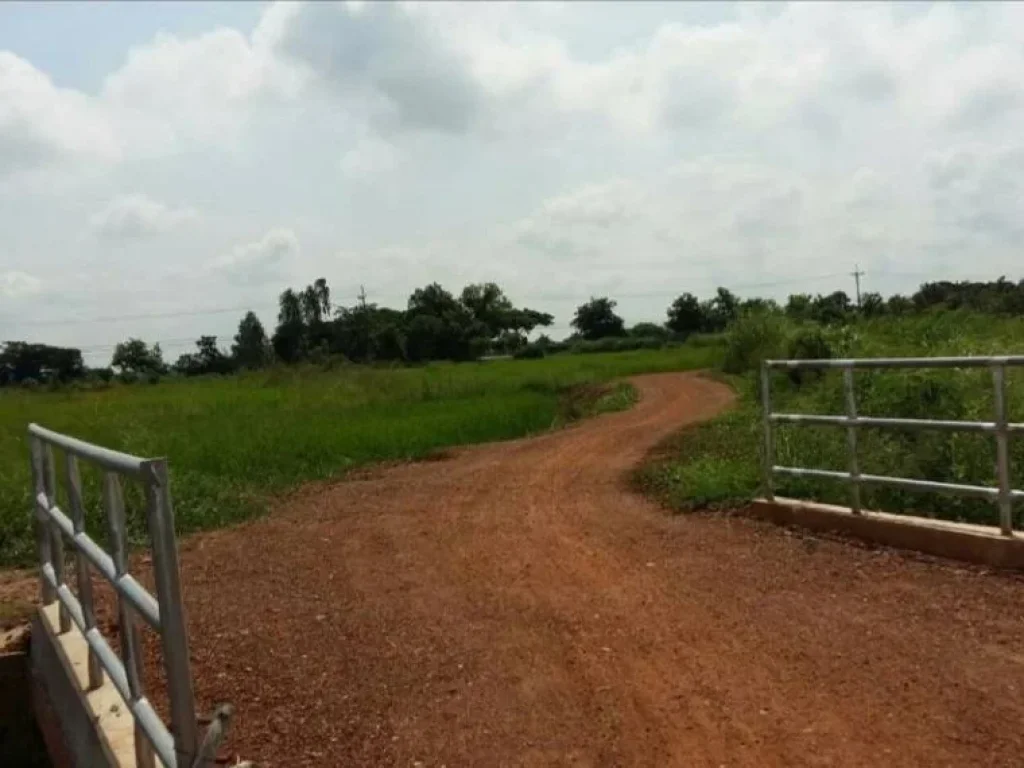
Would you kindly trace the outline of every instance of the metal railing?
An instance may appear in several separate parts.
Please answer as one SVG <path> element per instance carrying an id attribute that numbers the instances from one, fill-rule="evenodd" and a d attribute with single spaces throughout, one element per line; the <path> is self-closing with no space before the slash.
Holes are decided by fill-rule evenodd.
<path id="1" fill-rule="evenodd" d="M 764 433 L 762 472 L 765 496 L 771 501 L 774 497 L 774 475 L 833 479 L 849 482 L 851 496 L 850 505 L 852 514 L 861 514 L 860 488 L 866 484 L 987 499 L 998 505 L 1000 531 L 1006 536 L 1013 536 L 1013 502 L 1024 498 L 1024 492 L 1010 487 L 1009 438 L 1014 434 L 1024 433 L 1024 423 L 1009 423 L 1006 402 L 1006 368 L 1024 366 L 1024 356 L 1000 357 L 958 357 L 797 360 L 766 360 L 761 368 L 761 387 Z M 853 369 L 934 368 L 986 368 L 991 368 L 993 387 L 993 420 L 985 422 L 866 417 L 858 415 L 854 387 Z M 977 486 L 860 473 L 857 448 L 858 430 L 865 427 L 974 432 L 992 434 L 995 438 L 997 487 Z M 843 371 L 845 415 L 819 415 L 772 412 L 770 373 L 772 369 L 839 369 Z M 773 426 L 778 423 L 807 424 L 846 427 L 847 433 L 848 472 L 775 465 Z"/>
<path id="2" fill-rule="evenodd" d="M 105 672 L 134 718 L 136 764 L 142 768 L 154 766 L 154 754 L 166 768 L 208 765 L 217 745 L 199 741 L 185 621 L 179 581 L 178 560 L 166 460 L 140 458 L 99 447 L 31 424 L 28 428 L 33 480 L 34 514 L 43 604 L 59 603 L 59 632 L 69 632 L 73 623 L 83 635 L 88 647 L 88 682 L 90 691 L 102 685 Z M 156 599 L 129 572 L 122 476 L 139 482 L 144 488 Z M 170 729 L 165 725 L 144 693 L 140 666 L 142 653 L 137 616 L 156 631 L 161 641 L 170 709 Z M 85 510 L 78 462 L 80 458 L 103 469 L 102 496 L 110 548 L 109 554 L 85 532 Z M 121 654 L 117 655 L 97 628 L 90 567 L 110 583 L 116 596 Z M 63 511 L 57 506 L 57 475 L 52 448 L 56 447 L 64 453 L 63 476 L 69 510 Z M 64 539 L 75 548 L 77 597 L 65 583 Z"/>

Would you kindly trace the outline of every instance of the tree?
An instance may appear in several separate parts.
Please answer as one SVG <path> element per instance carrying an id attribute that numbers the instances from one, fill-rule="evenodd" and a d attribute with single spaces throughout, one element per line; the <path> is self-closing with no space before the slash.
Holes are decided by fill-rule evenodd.
<path id="1" fill-rule="evenodd" d="M 232 360 L 217 347 L 216 336 L 201 336 L 196 342 L 197 352 L 180 356 L 174 367 L 179 372 L 188 376 L 211 374 L 223 374 L 230 373 L 233 369 Z"/>
<path id="2" fill-rule="evenodd" d="M 885 309 L 888 314 L 896 316 L 911 313 L 914 309 L 914 304 L 912 300 L 896 293 L 887 300 Z"/>
<path id="3" fill-rule="evenodd" d="M 813 319 L 823 324 L 841 323 L 847 319 L 852 309 L 852 304 L 845 291 L 836 291 L 830 294 L 816 296 L 812 303 L 811 312 Z"/>
<path id="4" fill-rule="evenodd" d="M 82 377 L 86 373 L 81 351 L 73 348 L 66 348 L 16 341 L 9 341 L 4 343 L 0 352 L 0 385 L 13 384 L 30 379 L 37 381 L 58 381 L 65 382 Z"/>
<path id="5" fill-rule="evenodd" d="M 682 335 L 686 335 L 703 330 L 707 324 L 702 307 L 696 296 L 687 292 L 676 298 L 669 307 L 667 313 L 668 317 L 667 326 L 673 332 Z"/>
<path id="6" fill-rule="evenodd" d="M 489 282 L 467 285 L 462 292 L 460 301 L 473 317 L 486 331 L 486 337 L 496 351 L 513 352 L 526 344 L 526 335 L 539 326 L 549 326 L 553 321 L 552 315 L 527 308 L 516 308 L 497 284 Z"/>
<path id="7" fill-rule="evenodd" d="M 476 319 L 471 311 L 436 282 L 415 291 L 409 298 L 406 314 L 407 328 L 406 351 L 409 359 L 418 361 L 433 359 L 465 360 L 474 358 L 486 351 L 489 329 L 484 323 Z"/>
<path id="8" fill-rule="evenodd" d="M 810 294 L 802 293 L 790 295 L 785 307 L 785 312 L 787 316 L 793 319 L 806 319 L 810 317 L 813 298 Z"/>
<path id="9" fill-rule="evenodd" d="M 650 339 L 665 339 L 669 336 L 669 332 L 665 326 L 649 322 L 642 322 L 634 325 L 628 331 L 628 335 L 635 338 Z"/>
<path id="10" fill-rule="evenodd" d="M 614 312 L 617 302 L 606 297 L 596 298 L 592 297 L 589 301 L 577 308 L 571 324 L 585 340 L 594 340 L 611 336 L 623 336 L 625 332 L 623 319 Z"/>
<path id="11" fill-rule="evenodd" d="M 279 306 L 278 325 L 272 340 L 273 349 L 278 358 L 287 363 L 294 363 L 305 357 L 308 347 L 306 332 L 306 327 L 303 316 L 303 305 L 302 300 L 296 292 L 289 288 L 282 293 L 279 298 Z"/>
<path id="12" fill-rule="evenodd" d="M 237 367 L 252 369 L 259 368 L 266 364 L 271 354 L 271 349 L 263 325 L 253 312 L 249 311 L 240 322 L 232 347 L 232 356 Z"/>
<path id="13" fill-rule="evenodd" d="M 143 340 L 131 338 L 116 345 L 111 362 L 111 367 L 119 369 L 121 373 L 147 374 L 159 374 L 166 372 L 166 366 L 162 357 L 162 351 L 158 342 L 150 348 Z"/>
<path id="14" fill-rule="evenodd" d="M 870 292 L 862 294 L 860 313 L 865 317 L 874 317 L 879 316 L 885 313 L 886 305 L 880 293 Z"/>
<path id="15" fill-rule="evenodd" d="M 322 322 L 330 316 L 330 292 L 325 278 L 319 278 L 312 284 L 307 286 L 302 292 L 299 297 L 301 314 L 304 322 L 310 327 Z"/>
<path id="16" fill-rule="evenodd" d="M 739 307 L 739 299 L 727 289 L 723 287 L 718 287 L 714 298 L 701 305 L 705 321 L 703 330 L 707 332 L 719 332 L 723 330 L 736 319 Z"/>

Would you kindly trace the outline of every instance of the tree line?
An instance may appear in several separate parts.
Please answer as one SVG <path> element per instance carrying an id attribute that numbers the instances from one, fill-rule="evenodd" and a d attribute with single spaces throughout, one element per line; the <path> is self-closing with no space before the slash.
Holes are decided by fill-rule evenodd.
<path id="1" fill-rule="evenodd" d="M 386 362 L 419 363 L 434 360 L 467 361 L 490 355 L 534 356 L 554 349 L 618 339 L 641 339 L 660 344 L 670 339 L 683 340 L 693 333 L 712 334 L 725 330 L 739 315 L 752 310 L 775 310 L 795 319 L 835 325 L 856 319 L 943 309 L 964 309 L 993 314 L 1024 314 L 1024 280 L 1017 283 L 1003 279 L 987 282 L 927 282 L 910 296 L 894 295 L 886 299 L 874 292 L 861 295 L 859 305 L 843 291 L 814 295 L 803 293 L 791 294 L 784 304 L 764 298 L 740 298 L 723 286 L 703 301 L 691 293 L 682 293 L 668 305 L 664 324 L 638 323 L 629 329 L 616 311 L 616 302 L 608 297 L 594 297 L 577 307 L 572 320 L 573 335 L 557 344 L 543 334 L 533 345 L 527 341 L 531 331 L 552 325 L 552 314 L 516 306 L 496 283 L 470 284 L 456 296 L 435 282 L 412 292 L 403 311 L 368 302 L 364 291 L 353 306 L 334 306 L 326 279 L 321 278 L 299 290 L 289 288 L 279 295 L 277 325 L 269 336 L 254 312 L 244 314 L 229 350 L 222 350 L 215 335 L 200 336 L 194 350 L 168 365 L 159 346 L 134 337 L 116 345 L 108 368 L 87 369 L 80 350 L 12 340 L 0 345 L 0 386 L 49 382 L 65 383 L 83 378 L 135 380 L 156 378 L 169 373 L 187 376 L 230 373 L 275 364 L 291 364 L 341 358 L 358 363 Z"/>

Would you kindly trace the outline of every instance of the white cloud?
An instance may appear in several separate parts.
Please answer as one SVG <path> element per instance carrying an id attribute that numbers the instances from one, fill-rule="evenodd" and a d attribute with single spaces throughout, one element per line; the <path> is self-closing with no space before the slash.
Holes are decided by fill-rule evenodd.
<path id="1" fill-rule="evenodd" d="M 111 160 L 118 157 L 119 149 L 114 132 L 105 116 L 87 96 L 75 91 L 56 87 L 48 76 L 11 52 L 0 50 L 0 177 L 18 171 L 61 162 L 89 159 Z"/>
<path id="2" fill-rule="evenodd" d="M 239 245 L 215 260 L 212 264 L 213 269 L 229 279 L 245 285 L 256 285 L 284 279 L 287 275 L 292 262 L 299 253 L 300 248 L 298 238 L 292 230 L 284 228 L 275 228 L 269 231 L 259 240 Z"/>
<path id="3" fill-rule="evenodd" d="M 341 170 L 347 176 L 354 179 L 373 179 L 381 175 L 392 171 L 399 165 L 399 155 L 393 144 L 379 137 L 369 135 L 360 140 L 357 144 L 343 154 L 341 161 Z"/>
<path id="4" fill-rule="evenodd" d="M 182 225 L 196 219 L 198 215 L 192 208 L 173 208 L 142 195 L 135 194 L 117 197 L 91 218 L 90 229 L 94 236 L 105 241 L 117 242 L 142 239 L 169 232 Z"/>
<path id="5" fill-rule="evenodd" d="M 124 65 L 105 80 L 100 97 L 105 107 L 120 120 L 138 146 L 175 146 L 175 142 L 197 141 L 226 146 L 237 139 L 251 117 L 253 104 L 263 98 L 288 100 L 296 95 L 303 83 L 300 73 L 260 44 L 255 43 L 237 30 L 222 28 L 186 40 L 165 33 L 131 50 Z"/>
<path id="6" fill-rule="evenodd" d="M 18 271 L 0 272 L 0 294 L 7 298 L 14 299 L 34 295 L 40 292 L 42 285 L 41 280 L 29 274 Z"/>

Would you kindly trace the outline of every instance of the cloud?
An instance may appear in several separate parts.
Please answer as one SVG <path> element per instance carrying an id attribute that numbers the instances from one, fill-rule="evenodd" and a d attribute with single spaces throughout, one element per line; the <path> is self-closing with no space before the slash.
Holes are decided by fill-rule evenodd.
<path id="1" fill-rule="evenodd" d="M 371 179 L 379 175 L 393 171 L 399 164 L 399 156 L 398 152 L 393 144 L 376 136 L 370 135 L 362 139 L 354 146 L 343 154 L 341 161 L 341 170 L 347 176 L 354 179 Z"/>
<path id="2" fill-rule="evenodd" d="M 191 276 L 186 302 L 209 306 L 274 296 L 289 281 L 304 283 L 320 275 L 399 301 L 415 286 L 434 279 L 456 287 L 472 280 L 498 278 L 526 304 L 540 297 L 605 291 L 644 297 L 621 305 L 628 317 L 661 315 L 666 292 L 781 281 L 778 291 L 850 288 L 844 277 L 804 282 L 821 273 L 844 275 L 859 261 L 869 290 L 913 290 L 921 276 L 955 277 L 1016 269 L 1024 180 L 1019 127 L 1024 111 L 1024 7 L 1010 4 L 872 5 L 864 4 L 666 5 L 396 4 L 272 4 L 251 32 L 221 27 L 140 39 L 93 91 L 59 87 L 40 64 L 0 52 L 0 230 L 5 232 L 5 268 L 60 270 L 74 256 L 88 265 L 80 295 L 98 293 L 88 282 L 138 285 L 131 249 L 108 248 L 110 240 L 173 231 L 176 237 L 149 237 L 146 267 Z M 158 190 L 162 200 L 190 202 L 203 226 L 184 227 L 191 211 L 143 198 L 116 199 L 93 222 L 94 237 L 79 239 L 48 223 L 80 220 L 82 200 L 105 201 L 124 190 Z M 53 25 L 54 45 L 74 50 L 74 38 Z M 132 301 L 110 288 L 103 302 Z M 45 168 L 29 187 L 22 172 Z M 240 233 L 267 233 L 238 245 Z"/>
<path id="3" fill-rule="evenodd" d="M 275 228 L 268 231 L 260 240 L 239 245 L 214 261 L 211 265 L 216 272 L 231 280 L 248 285 L 256 285 L 283 279 L 300 249 L 298 238 L 292 230 L 284 228 Z"/>
<path id="4" fill-rule="evenodd" d="M 282 56 L 305 67 L 321 85 L 335 92 L 344 102 L 356 103 L 384 130 L 420 129 L 447 132 L 463 132 L 473 123 L 480 108 L 481 89 L 432 15 L 423 8 L 403 3 L 354 4 L 312 3 L 296 6 L 293 12 L 274 18 L 274 33 L 263 31 L 260 38 Z"/>
<path id="5" fill-rule="evenodd" d="M 220 28 L 189 39 L 161 33 L 153 40 L 130 50 L 125 64 L 106 78 L 99 98 L 105 108 L 121 122 L 136 146 L 152 149 L 173 148 L 182 142 L 195 142 L 229 145 L 238 138 L 253 117 L 253 108 L 262 101 L 285 102 L 295 97 L 301 89 L 303 80 L 301 73 L 262 44 L 233 29 Z"/>
<path id="6" fill-rule="evenodd" d="M 42 285 L 41 280 L 29 274 L 17 271 L 0 272 L 0 295 L 10 299 L 15 299 L 34 295 L 40 292 Z"/>
<path id="7" fill-rule="evenodd" d="M 169 232 L 180 226 L 197 218 L 197 213 L 189 208 L 172 208 L 142 195 L 126 195 L 115 198 L 105 208 L 94 215 L 90 222 L 90 229 L 95 237 L 108 242 L 119 242 L 142 239 Z"/>
<path id="8" fill-rule="evenodd" d="M 11 52 L 0 50 L 0 177 L 19 171 L 70 161 L 93 160 L 109 161 L 118 158 L 120 151 L 115 133 L 108 119 L 90 98 L 76 91 L 56 87 L 48 76 Z"/>

